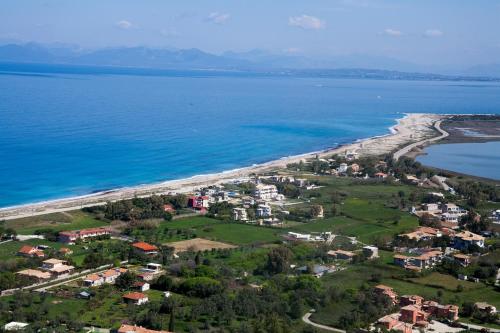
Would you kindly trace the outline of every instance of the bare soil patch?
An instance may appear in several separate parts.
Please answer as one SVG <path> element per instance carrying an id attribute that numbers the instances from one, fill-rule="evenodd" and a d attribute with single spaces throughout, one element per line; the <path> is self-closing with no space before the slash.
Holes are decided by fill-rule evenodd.
<path id="1" fill-rule="evenodd" d="M 187 240 L 168 243 L 164 244 L 175 248 L 174 252 L 176 253 L 190 251 L 195 251 L 193 252 L 215 249 L 227 249 L 236 248 L 236 246 L 229 244 L 221 242 L 208 240 L 201 238 L 195 238 Z"/>

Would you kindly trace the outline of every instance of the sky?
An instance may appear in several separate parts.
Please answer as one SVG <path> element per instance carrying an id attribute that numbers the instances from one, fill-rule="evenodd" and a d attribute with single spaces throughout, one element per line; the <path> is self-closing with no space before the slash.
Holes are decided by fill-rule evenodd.
<path id="1" fill-rule="evenodd" d="M 387 57 L 417 64 L 447 66 L 472 66 L 478 64 L 498 63 L 500 58 L 500 0 L 494 0 L 188 0 L 0 0 L 0 41 L 5 42 L 13 41 L 75 44 L 85 48 L 97 48 L 121 46 L 144 46 L 166 48 L 197 48 L 209 52 L 219 54 L 229 50 L 240 51 L 260 49 L 276 53 L 294 54 L 320 58 L 356 54 Z"/>

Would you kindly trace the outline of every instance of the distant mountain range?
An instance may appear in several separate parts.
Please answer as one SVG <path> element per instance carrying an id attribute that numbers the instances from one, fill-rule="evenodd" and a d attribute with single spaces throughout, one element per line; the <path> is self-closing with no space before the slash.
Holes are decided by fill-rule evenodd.
<path id="1" fill-rule="evenodd" d="M 143 47 L 128 47 L 108 48 L 96 50 L 83 50 L 74 45 L 56 44 L 46 45 L 34 43 L 12 44 L 0 45 L 0 62 L 7 63 L 27 63 L 95 66 L 171 70 L 222 70 L 285 73 L 303 75 L 319 75 L 327 73 L 339 73 L 346 74 L 345 69 L 350 68 L 348 77 L 353 74 L 360 75 L 360 68 L 364 69 L 362 75 L 391 71 L 390 76 L 401 77 L 401 72 L 409 72 L 413 76 L 419 72 L 440 72 L 422 66 L 385 57 L 361 55 L 339 56 L 320 58 L 310 58 L 298 55 L 282 54 L 277 54 L 259 50 L 254 50 L 246 52 L 226 52 L 220 55 L 211 54 L 195 48 L 191 49 L 159 49 Z M 471 76 L 492 77 L 500 78 L 500 64 L 478 66 L 458 72 L 453 77 Z M 433 78 L 438 79 L 443 75 L 435 74 Z"/>

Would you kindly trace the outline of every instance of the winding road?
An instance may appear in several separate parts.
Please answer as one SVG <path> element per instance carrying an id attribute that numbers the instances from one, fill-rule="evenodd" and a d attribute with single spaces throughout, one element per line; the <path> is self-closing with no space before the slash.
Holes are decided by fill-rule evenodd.
<path id="1" fill-rule="evenodd" d="M 302 319 L 305 323 L 324 330 L 340 333 L 346 333 L 346 331 L 328 326 L 319 324 L 313 322 L 309 319 L 312 314 L 312 312 L 307 312 L 302 318 Z"/>
<path id="2" fill-rule="evenodd" d="M 413 149 L 419 146 L 424 145 L 440 140 L 449 136 L 449 133 L 445 131 L 440 127 L 442 122 L 443 121 L 439 120 L 434 123 L 434 127 L 440 134 L 439 136 L 427 139 L 413 143 L 402 148 L 396 152 L 394 153 L 393 158 L 398 161 L 400 157 L 406 154 L 412 150 Z"/>

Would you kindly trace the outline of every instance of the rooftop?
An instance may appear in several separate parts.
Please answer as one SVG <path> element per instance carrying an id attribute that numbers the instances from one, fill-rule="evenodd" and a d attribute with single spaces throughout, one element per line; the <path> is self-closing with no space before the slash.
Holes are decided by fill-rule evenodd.
<path id="1" fill-rule="evenodd" d="M 133 244 L 132 245 L 132 246 L 143 251 L 157 251 L 158 249 L 156 246 L 149 244 L 145 242 L 137 242 Z"/>
<path id="2" fill-rule="evenodd" d="M 148 295 L 138 292 L 131 292 L 124 295 L 123 294 L 123 298 L 124 298 L 132 300 L 140 300 L 148 297 L 146 296 Z"/>

